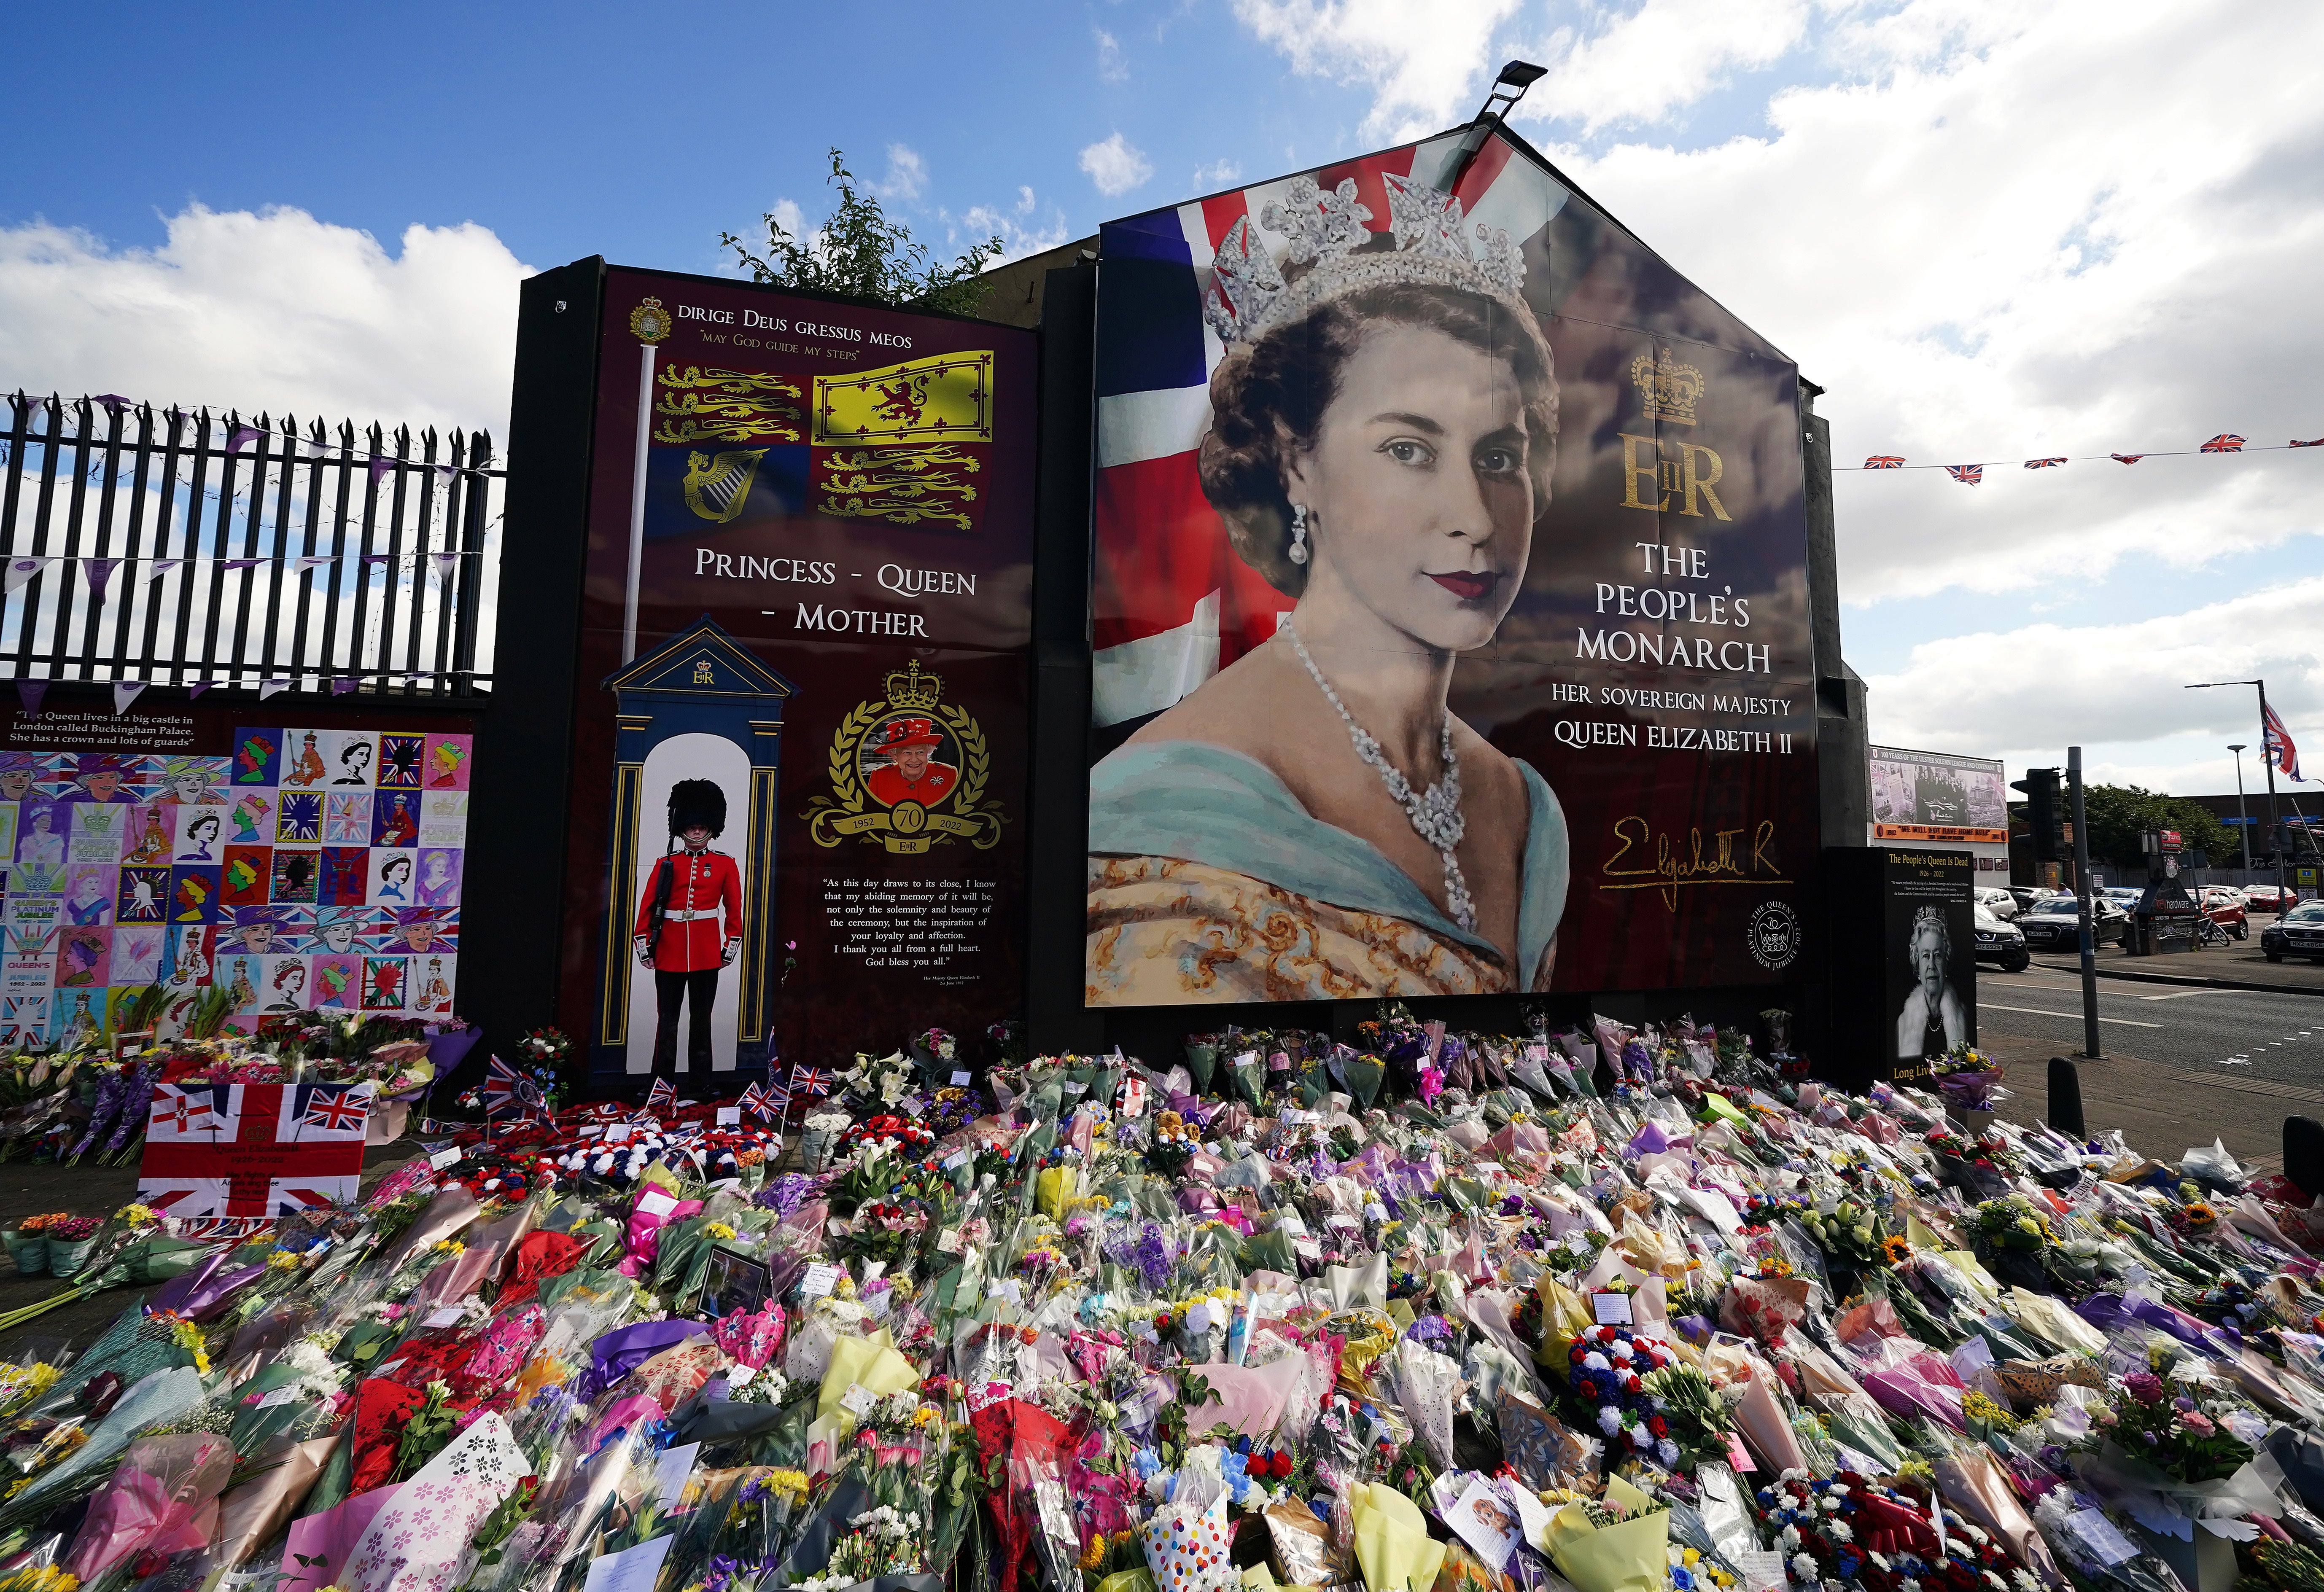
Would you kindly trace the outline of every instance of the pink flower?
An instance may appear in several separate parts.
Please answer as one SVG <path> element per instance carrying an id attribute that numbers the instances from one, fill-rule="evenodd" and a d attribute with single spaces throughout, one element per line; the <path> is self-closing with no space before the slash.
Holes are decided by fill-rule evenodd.
<path id="1" fill-rule="evenodd" d="M 2200 1411 L 2197 1410 L 2181 1413 L 2179 1422 L 2187 1430 L 2201 1436 L 2212 1435 L 2217 1430 L 2215 1423 Z"/>

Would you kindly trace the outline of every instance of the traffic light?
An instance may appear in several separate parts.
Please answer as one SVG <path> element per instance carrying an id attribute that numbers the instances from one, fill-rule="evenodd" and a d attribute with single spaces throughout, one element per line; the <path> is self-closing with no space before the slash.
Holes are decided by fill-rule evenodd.
<path id="1" fill-rule="evenodd" d="M 2024 794 L 2034 860 L 2038 862 L 2061 861 L 2067 860 L 2064 818 L 2060 790 L 2060 772 L 2056 768 L 2027 768 L 2024 778 L 2011 783 L 2011 787 Z"/>

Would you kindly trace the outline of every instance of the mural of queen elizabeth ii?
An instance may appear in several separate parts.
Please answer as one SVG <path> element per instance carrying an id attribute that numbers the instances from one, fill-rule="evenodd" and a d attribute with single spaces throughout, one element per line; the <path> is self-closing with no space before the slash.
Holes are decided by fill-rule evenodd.
<path id="1" fill-rule="evenodd" d="M 1374 233 L 1354 185 L 1296 180 L 1260 221 L 1290 245 L 1280 265 L 1243 218 L 1221 241 L 1204 313 L 1225 348 L 1209 379 L 1210 424 L 1199 445 L 1199 483 L 1237 555 L 1284 599 L 1271 635 L 1140 726 L 1092 770 L 1085 989 L 1091 1005 L 1481 993 L 1548 989 L 1568 885 L 1567 829 L 1556 796 L 1535 768 L 1498 750 L 1449 709 L 1455 659 L 1491 643 L 1522 584 L 1554 462 L 1559 401 L 1551 349 L 1521 295 L 1524 265 L 1505 234 L 1470 238 L 1458 203 L 1421 183 L 1387 176 L 1391 229 Z"/>

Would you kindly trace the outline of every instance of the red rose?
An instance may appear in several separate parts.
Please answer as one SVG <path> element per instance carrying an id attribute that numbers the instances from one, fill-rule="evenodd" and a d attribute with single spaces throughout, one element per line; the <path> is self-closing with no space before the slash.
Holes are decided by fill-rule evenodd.
<path id="1" fill-rule="evenodd" d="M 1642 1385 L 1640 1377 L 1633 1372 L 1624 1378 L 1623 1386 L 1628 1393 L 1636 1394 L 1641 1391 Z"/>

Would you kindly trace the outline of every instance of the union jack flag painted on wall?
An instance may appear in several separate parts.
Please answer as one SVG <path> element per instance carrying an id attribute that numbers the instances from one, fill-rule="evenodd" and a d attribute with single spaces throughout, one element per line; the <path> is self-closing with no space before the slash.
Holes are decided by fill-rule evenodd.
<path id="1" fill-rule="evenodd" d="M 2274 709 L 2271 705 L 2264 713 L 2265 754 L 2268 759 L 2292 781 L 2306 782 L 2299 768 L 2296 743 Z"/>
<path id="2" fill-rule="evenodd" d="M 313 1207 L 346 1203 L 357 1196 L 373 1084 L 161 1085 L 154 1088 L 139 1178 L 138 1200 L 164 1215 L 184 1219 L 224 1219 L 254 1224 Z"/>
<path id="3" fill-rule="evenodd" d="M 1958 482 L 1973 485 L 1981 483 L 1983 473 L 1983 465 L 1961 465 L 1944 467 L 1948 474 Z"/>
<path id="4" fill-rule="evenodd" d="M 2208 454 L 2240 452 L 2247 440 L 2240 435 L 2222 433 L 2204 442 L 2200 447 L 2200 452 Z"/>

